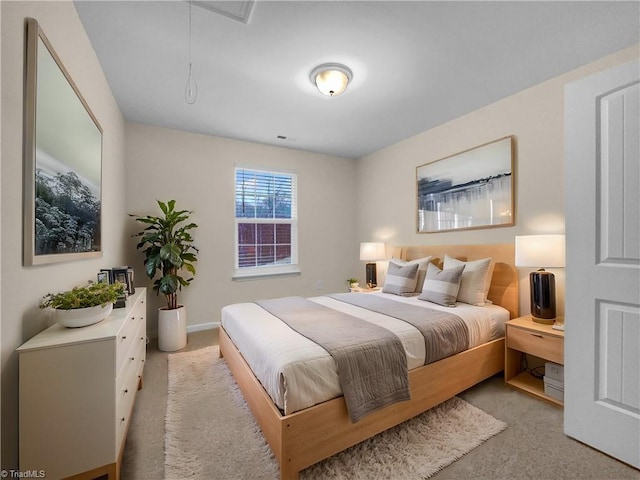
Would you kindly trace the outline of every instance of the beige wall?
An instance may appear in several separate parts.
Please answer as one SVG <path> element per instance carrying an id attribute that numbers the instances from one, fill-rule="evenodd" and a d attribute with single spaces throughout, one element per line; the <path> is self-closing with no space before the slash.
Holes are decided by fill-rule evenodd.
<path id="1" fill-rule="evenodd" d="M 17 468 L 18 358 L 14 350 L 26 340 L 43 329 L 46 325 L 37 306 L 41 297 L 48 292 L 64 290 L 94 277 L 100 268 L 122 264 L 124 260 L 125 229 L 124 140 L 124 122 L 92 48 L 78 17 L 72 2 L 18 2 L 2 1 L 1 56 L 2 94 L 1 133 L 1 213 L 2 223 L 1 266 L 1 345 L 2 469 Z M 102 258 L 30 267 L 22 267 L 22 114 L 25 17 L 33 17 L 37 20 L 103 128 L 103 179 L 102 244 L 104 254 Z"/>
<path id="2" fill-rule="evenodd" d="M 178 208 L 194 211 L 193 220 L 200 227 L 193 232 L 198 249 L 197 275 L 191 285 L 180 293 L 179 302 L 188 305 L 188 325 L 193 328 L 219 321 L 221 307 L 231 303 L 278 296 L 297 295 L 307 296 L 346 290 L 346 278 L 357 274 L 360 267 L 355 229 L 356 205 L 355 199 L 356 167 L 352 160 L 269 146 L 135 124 L 126 124 L 127 188 L 127 208 L 129 212 L 139 214 L 159 214 L 155 200 L 175 199 Z M 234 259 L 234 169 L 236 165 L 249 167 L 285 169 L 298 174 L 299 262 L 302 273 L 298 276 L 239 281 L 233 281 Z M 128 248 L 128 263 L 135 266 L 138 285 L 145 281 L 142 254 L 135 250 L 135 239 L 131 239 Z M 149 314 L 148 328 L 152 335 L 157 328 L 156 316 Z M 126 228 L 131 234 L 142 229 L 131 219 Z M 323 289 L 317 289 L 319 281 Z M 162 305 L 158 299 L 155 306 Z"/>
<path id="3" fill-rule="evenodd" d="M 638 57 L 640 48 L 634 46 L 558 77 L 552 79 L 358 160 L 358 173 L 357 178 L 359 211 L 358 220 L 358 237 L 385 242 L 389 245 L 500 243 L 512 243 L 516 235 L 552 233 L 564 234 L 564 88 L 566 84 L 596 72 Z M 515 226 L 508 227 L 427 234 L 416 234 L 416 167 L 508 135 L 514 135 L 516 140 L 515 184 L 516 204 Z M 528 270 L 520 269 L 521 282 L 520 297 L 521 314 L 529 313 Z M 564 270 L 555 270 L 558 293 L 558 310 L 561 315 L 564 311 Z"/>

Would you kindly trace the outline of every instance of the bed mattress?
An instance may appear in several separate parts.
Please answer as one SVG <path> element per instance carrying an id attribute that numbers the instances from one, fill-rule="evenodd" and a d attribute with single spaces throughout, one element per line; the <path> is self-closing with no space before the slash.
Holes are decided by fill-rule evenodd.
<path id="1" fill-rule="evenodd" d="M 289 414 L 342 395 L 334 360 L 328 352 L 314 342 L 299 334 L 255 303 L 241 303 L 223 307 L 221 318 L 223 327 L 275 404 L 285 414 Z M 401 297 L 380 292 L 373 292 L 366 295 L 379 295 L 392 300 L 454 313 L 463 319 L 469 330 L 469 349 L 504 336 L 504 324 L 509 318 L 509 312 L 500 306 L 488 305 L 481 307 L 460 303 L 454 308 L 444 307 L 412 297 Z M 409 323 L 328 297 L 321 296 L 309 298 L 315 302 L 365 320 L 388 329 L 398 336 L 404 348 L 409 370 L 425 365 L 425 342 L 421 333 Z"/>

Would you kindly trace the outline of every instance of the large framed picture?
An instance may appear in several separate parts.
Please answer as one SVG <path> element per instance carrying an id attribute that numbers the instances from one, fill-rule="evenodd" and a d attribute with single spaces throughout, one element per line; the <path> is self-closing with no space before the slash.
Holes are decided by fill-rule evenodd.
<path id="1" fill-rule="evenodd" d="M 513 161 L 514 153 L 514 136 L 508 136 L 418 167 L 416 171 L 417 183 L 417 233 L 430 233 L 456 230 L 508 226 L 514 225 Z"/>
<path id="2" fill-rule="evenodd" d="M 23 265 L 33 265 L 101 256 L 101 201 L 102 129 L 35 19 L 28 18 L 27 24 L 25 76 L 24 135 L 24 176 Z"/>

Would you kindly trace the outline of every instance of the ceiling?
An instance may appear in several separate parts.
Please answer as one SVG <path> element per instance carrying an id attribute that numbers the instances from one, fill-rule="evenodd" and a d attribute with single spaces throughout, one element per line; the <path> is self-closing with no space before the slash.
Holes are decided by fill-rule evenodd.
<path id="1" fill-rule="evenodd" d="M 192 63 L 199 91 L 194 105 L 185 102 L 189 55 L 189 4 L 185 1 L 98 1 L 78 0 L 74 2 L 124 117 L 128 121 L 351 158 L 359 158 L 582 65 L 640 42 L 640 2 L 585 2 L 381 1 L 255 1 L 247 24 L 194 3 L 192 7 Z M 319 94 L 308 75 L 320 63 L 341 62 L 353 70 L 353 80 L 343 95 L 331 98 Z M 228 2 L 208 2 L 222 6 L 237 6 Z"/>

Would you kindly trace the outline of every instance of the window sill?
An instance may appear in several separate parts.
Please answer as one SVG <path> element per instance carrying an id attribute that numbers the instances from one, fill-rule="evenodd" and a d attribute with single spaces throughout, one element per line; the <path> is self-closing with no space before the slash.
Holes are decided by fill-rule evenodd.
<path id="1" fill-rule="evenodd" d="M 285 270 L 287 271 L 267 271 L 261 272 L 254 270 L 250 272 L 240 272 L 236 271 L 232 277 L 232 281 L 240 281 L 238 282 L 264 279 L 297 276 L 301 275 L 301 271 L 296 267 L 296 268 Z"/>

